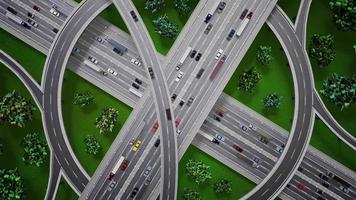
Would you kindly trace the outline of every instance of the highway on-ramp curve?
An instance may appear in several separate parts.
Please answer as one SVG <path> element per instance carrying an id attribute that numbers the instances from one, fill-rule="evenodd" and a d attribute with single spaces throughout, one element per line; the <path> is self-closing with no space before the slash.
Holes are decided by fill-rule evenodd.
<path id="1" fill-rule="evenodd" d="M 46 61 L 45 68 L 42 79 L 44 95 L 43 105 L 44 113 L 43 117 L 44 127 L 49 134 L 49 139 L 52 145 L 54 153 L 64 172 L 64 175 L 68 177 L 69 182 L 76 191 L 83 191 L 89 179 L 89 177 L 76 159 L 66 137 L 65 131 L 62 118 L 61 107 L 61 96 L 62 80 L 65 69 L 71 50 L 81 33 L 93 18 L 111 3 L 109 0 L 88 0 L 82 2 L 77 8 L 72 15 L 68 17 L 54 41 L 50 50 Z"/>

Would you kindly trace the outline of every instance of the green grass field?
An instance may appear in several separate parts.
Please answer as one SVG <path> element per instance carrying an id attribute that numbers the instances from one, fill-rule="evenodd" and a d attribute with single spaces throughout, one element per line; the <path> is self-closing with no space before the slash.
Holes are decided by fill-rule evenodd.
<path id="1" fill-rule="evenodd" d="M 49 175 L 49 158 L 42 167 L 37 167 L 26 165 L 22 160 L 23 153 L 23 148 L 21 145 L 23 138 L 26 134 L 36 132 L 45 140 L 45 137 L 41 121 L 41 112 L 37 109 L 34 114 L 32 121 L 22 128 L 16 126 L 4 125 L 0 125 L 0 140 L 4 145 L 4 154 L 0 156 L 0 168 L 18 168 L 20 173 L 24 178 L 24 183 L 25 189 L 28 199 L 43 199 L 45 194 Z M 0 78 L 1 82 L 0 87 L 0 94 L 1 98 L 8 92 L 15 90 L 19 92 L 23 96 L 27 98 L 32 98 L 26 88 L 16 76 L 9 70 L 4 65 L 0 64 Z M 36 103 L 31 99 L 34 105 Z"/>
<path id="2" fill-rule="evenodd" d="M 299 8 L 300 0 L 278 0 L 277 4 L 279 5 L 292 21 L 293 22 L 294 22 L 298 12 Z"/>
<path id="3" fill-rule="evenodd" d="M 71 200 L 78 199 L 78 196 L 69 185 L 65 180 L 66 179 L 62 178 L 59 184 L 59 185 L 56 198 L 54 199 L 59 200 Z"/>
<path id="4" fill-rule="evenodd" d="M 97 167 L 119 131 L 124 124 L 131 111 L 131 108 L 80 77 L 72 72 L 67 70 L 64 77 L 64 82 L 62 92 L 62 107 L 64 123 L 69 140 L 74 151 L 77 157 L 83 166 L 90 175 L 94 173 L 96 168 Z M 100 114 L 102 109 L 106 107 L 111 107 L 116 108 L 119 112 L 119 120 L 112 133 L 109 133 L 105 135 L 99 134 L 99 130 L 95 127 L 94 123 L 96 118 Z M 93 134 L 98 138 L 103 147 L 102 153 L 94 157 L 85 152 L 85 147 L 83 142 L 84 138 L 87 134 Z M 95 99 L 95 103 L 91 104 L 86 108 L 80 108 L 72 104 L 76 92 L 90 91 L 93 95 Z"/>
<path id="5" fill-rule="evenodd" d="M 227 200 L 233 199 L 237 199 L 241 197 L 250 191 L 256 184 L 247 179 L 221 163 L 202 151 L 195 147 L 190 145 L 186 152 L 182 158 L 179 163 L 179 169 L 178 190 L 177 199 L 183 199 L 184 189 L 186 187 L 192 188 L 200 193 L 200 198 L 204 200 L 212 199 Z M 210 170 L 212 174 L 212 179 L 207 182 L 201 185 L 197 185 L 192 179 L 185 174 L 185 163 L 190 159 L 199 160 L 210 166 Z M 222 196 L 216 195 L 214 191 L 212 186 L 218 178 L 225 178 L 232 181 L 232 186 L 233 190 L 230 194 Z"/>

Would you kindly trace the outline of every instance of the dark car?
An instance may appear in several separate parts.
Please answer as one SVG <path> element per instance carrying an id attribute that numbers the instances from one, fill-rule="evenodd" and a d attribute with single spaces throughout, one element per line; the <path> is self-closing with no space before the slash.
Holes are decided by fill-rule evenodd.
<path id="1" fill-rule="evenodd" d="M 327 181 L 330 179 L 322 173 L 319 173 L 319 177 L 323 180 Z"/>
<path id="2" fill-rule="evenodd" d="M 120 169 L 124 171 L 128 166 L 129 162 L 128 160 L 124 160 L 124 162 L 120 165 Z"/>
<path id="3" fill-rule="evenodd" d="M 190 57 L 193 58 L 194 58 L 197 52 L 198 51 L 194 50 L 190 53 Z"/>
<path id="4" fill-rule="evenodd" d="M 226 5 L 226 3 L 224 2 L 220 2 L 220 3 L 217 9 L 217 12 L 220 13 L 222 12 Z"/>
<path id="5" fill-rule="evenodd" d="M 220 117 L 216 116 L 214 116 L 214 119 L 219 122 L 221 122 L 221 121 Z"/>
<path id="6" fill-rule="evenodd" d="M 140 79 L 136 78 L 135 77 L 135 82 L 141 85 L 142 83 L 142 81 Z"/>
<path id="7" fill-rule="evenodd" d="M 130 11 L 130 13 L 135 22 L 139 21 L 138 20 L 137 16 L 134 11 Z"/>
<path id="8" fill-rule="evenodd" d="M 221 111 L 219 111 L 218 114 L 220 117 L 224 117 L 224 113 Z"/>
<path id="9" fill-rule="evenodd" d="M 195 59 L 197 61 L 199 61 L 202 55 L 201 53 L 198 53 Z"/>
<path id="10" fill-rule="evenodd" d="M 204 71 L 204 70 L 202 67 L 197 74 L 196 77 L 197 78 L 199 79 L 202 75 Z"/>
<path id="11" fill-rule="evenodd" d="M 205 19 L 204 22 L 207 23 L 209 22 L 212 16 L 211 14 L 208 14 Z"/>
<path id="12" fill-rule="evenodd" d="M 266 144 L 268 143 L 268 139 L 265 137 L 261 135 L 260 134 L 259 138 L 258 138 L 261 143 Z"/>
<path id="13" fill-rule="evenodd" d="M 235 145 L 233 146 L 235 150 L 241 153 L 243 150 L 242 148 L 237 145 Z"/>
<path id="14" fill-rule="evenodd" d="M 28 29 L 32 29 L 30 28 L 32 27 L 25 22 L 20 23 L 22 24 L 22 26 Z"/>
<path id="15" fill-rule="evenodd" d="M 10 7 L 7 7 L 7 10 L 13 14 L 16 15 L 17 13 L 17 12 L 14 8 Z"/>
<path id="16" fill-rule="evenodd" d="M 323 180 L 322 185 L 327 188 L 329 187 L 329 183 L 324 181 Z"/>
<path id="17" fill-rule="evenodd" d="M 123 52 L 116 48 L 113 48 L 113 52 L 114 52 L 122 56 L 123 54 Z"/>
<path id="18" fill-rule="evenodd" d="M 131 193 L 130 196 L 130 198 L 134 198 L 138 192 L 139 190 L 136 186 Z"/>
<path id="19" fill-rule="evenodd" d="M 177 94 L 173 94 L 171 97 L 171 101 L 174 102 L 177 96 Z"/>
<path id="20" fill-rule="evenodd" d="M 204 32 L 206 34 L 208 34 L 212 28 L 213 24 L 210 23 L 206 28 Z"/>
<path id="21" fill-rule="evenodd" d="M 185 101 L 183 100 L 181 100 L 179 104 L 181 107 L 184 105 Z"/>
<path id="22" fill-rule="evenodd" d="M 322 195 L 323 193 L 323 191 L 321 189 L 317 188 L 316 191 L 318 194 Z"/>
<path id="23" fill-rule="evenodd" d="M 34 4 L 33 9 L 39 12 L 40 10 L 41 9 L 37 6 L 35 5 Z"/>
<path id="24" fill-rule="evenodd" d="M 149 68 L 148 68 L 151 79 L 154 79 L 155 78 L 153 70 L 150 66 Z"/>
<path id="25" fill-rule="evenodd" d="M 154 144 L 155 147 L 158 147 L 160 144 L 160 139 L 157 139 Z"/>
<path id="26" fill-rule="evenodd" d="M 57 28 L 53 28 L 53 30 L 51 30 L 55 33 L 58 33 L 58 29 Z"/>
<path id="27" fill-rule="evenodd" d="M 140 88 L 138 84 L 134 83 L 132 83 L 132 86 L 137 89 L 139 89 Z"/>
<path id="28" fill-rule="evenodd" d="M 248 9 L 245 9 L 240 16 L 240 18 L 242 21 L 245 17 L 248 11 Z"/>
<path id="29" fill-rule="evenodd" d="M 34 17 L 34 15 L 32 13 L 28 12 L 27 16 L 33 19 Z"/>
<path id="30" fill-rule="evenodd" d="M 236 31 L 233 29 L 229 32 L 227 39 L 229 42 L 231 40 L 234 35 Z"/>
<path id="31" fill-rule="evenodd" d="M 243 131 L 247 131 L 247 127 L 245 126 L 243 126 L 241 127 Z"/>
<path id="32" fill-rule="evenodd" d="M 219 145 L 220 143 L 220 141 L 218 140 L 219 139 L 213 138 L 212 142 Z"/>
<path id="33" fill-rule="evenodd" d="M 194 97 L 190 97 L 187 103 L 187 106 L 189 106 L 193 103 L 194 99 Z"/>

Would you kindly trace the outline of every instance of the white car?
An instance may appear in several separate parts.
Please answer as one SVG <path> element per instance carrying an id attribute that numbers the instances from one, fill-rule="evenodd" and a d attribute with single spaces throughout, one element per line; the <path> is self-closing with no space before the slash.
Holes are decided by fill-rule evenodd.
<path id="1" fill-rule="evenodd" d="M 131 59 L 131 63 L 132 63 L 138 66 L 141 66 L 141 63 L 137 60 L 133 58 Z"/>
<path id="2" fill-rule="evenodd" d="M 223 54 L 223 50 L 221 49 L 219 49 L 215 57 L 216 60 L 218 60 L 221 56 Z"/>
<path id="3" fill-rule="evenodd" d="M 88 59 L 93 63 L 97 65 L 98 63 L 97 59 L 93 58 L 95 57 L 89 56 Z"/>
<path id="4" fill-rule="evenodd" d="M 105 43 L 104 39 L 100 38 L 102 37 L 97 37 L 96 40 L 100 43 L 104 44 Z"/>
<path id="5" fill-rule="evenodd" d="M 108 72 L 114 75 L 115 76 L 117 76 L 118 75 L 116 71 L 115 71 L 110 68 L 108 68 Z"/>
<path id="6" fill-rule="evenodd" d="M 181 130 L 180 129 L 176 129 L 177 134 L 180 134 L 181 132 Z"/>
<path id="7" fill-rule="evenodd" d="M 181 79 L 184 73 L 181 71 L 178 73 L 176 80 L 175 78 L 176 83 L 177 82 Z"/>
<path id="8" fill-rule="evenodd" d="M 32 25 L 33 27 L 37 28 L 38 26 L 38 25 L 34 20 L 30 19 L 28 19 L 28 23 Z"/>
<path id="9" fill-rule="evenodd" d="M 56 9 L 52 8 L 51 7 L 50 12 L 51 14 L 58 17 L 60 16 L 60 14 Z"/>
<path id="10" fill-rule="evenodd" d="M 112 191 L 112 190 L 115 186 L 116 185 L 116 181 L 112 181 L 109 185 L 108 190 L 109 192 Z"/>

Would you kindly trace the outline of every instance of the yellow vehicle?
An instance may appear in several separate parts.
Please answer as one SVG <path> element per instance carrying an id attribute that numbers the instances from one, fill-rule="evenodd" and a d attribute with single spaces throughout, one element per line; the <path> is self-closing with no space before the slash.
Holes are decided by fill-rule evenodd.
<path id="1" fill-rule="evenodd" d="M 137 140 L 135 144 L 136 145 L 134 145 L 132 150 L 135 152 L 137 151 L 142 142 L 141 140 Z"/>

